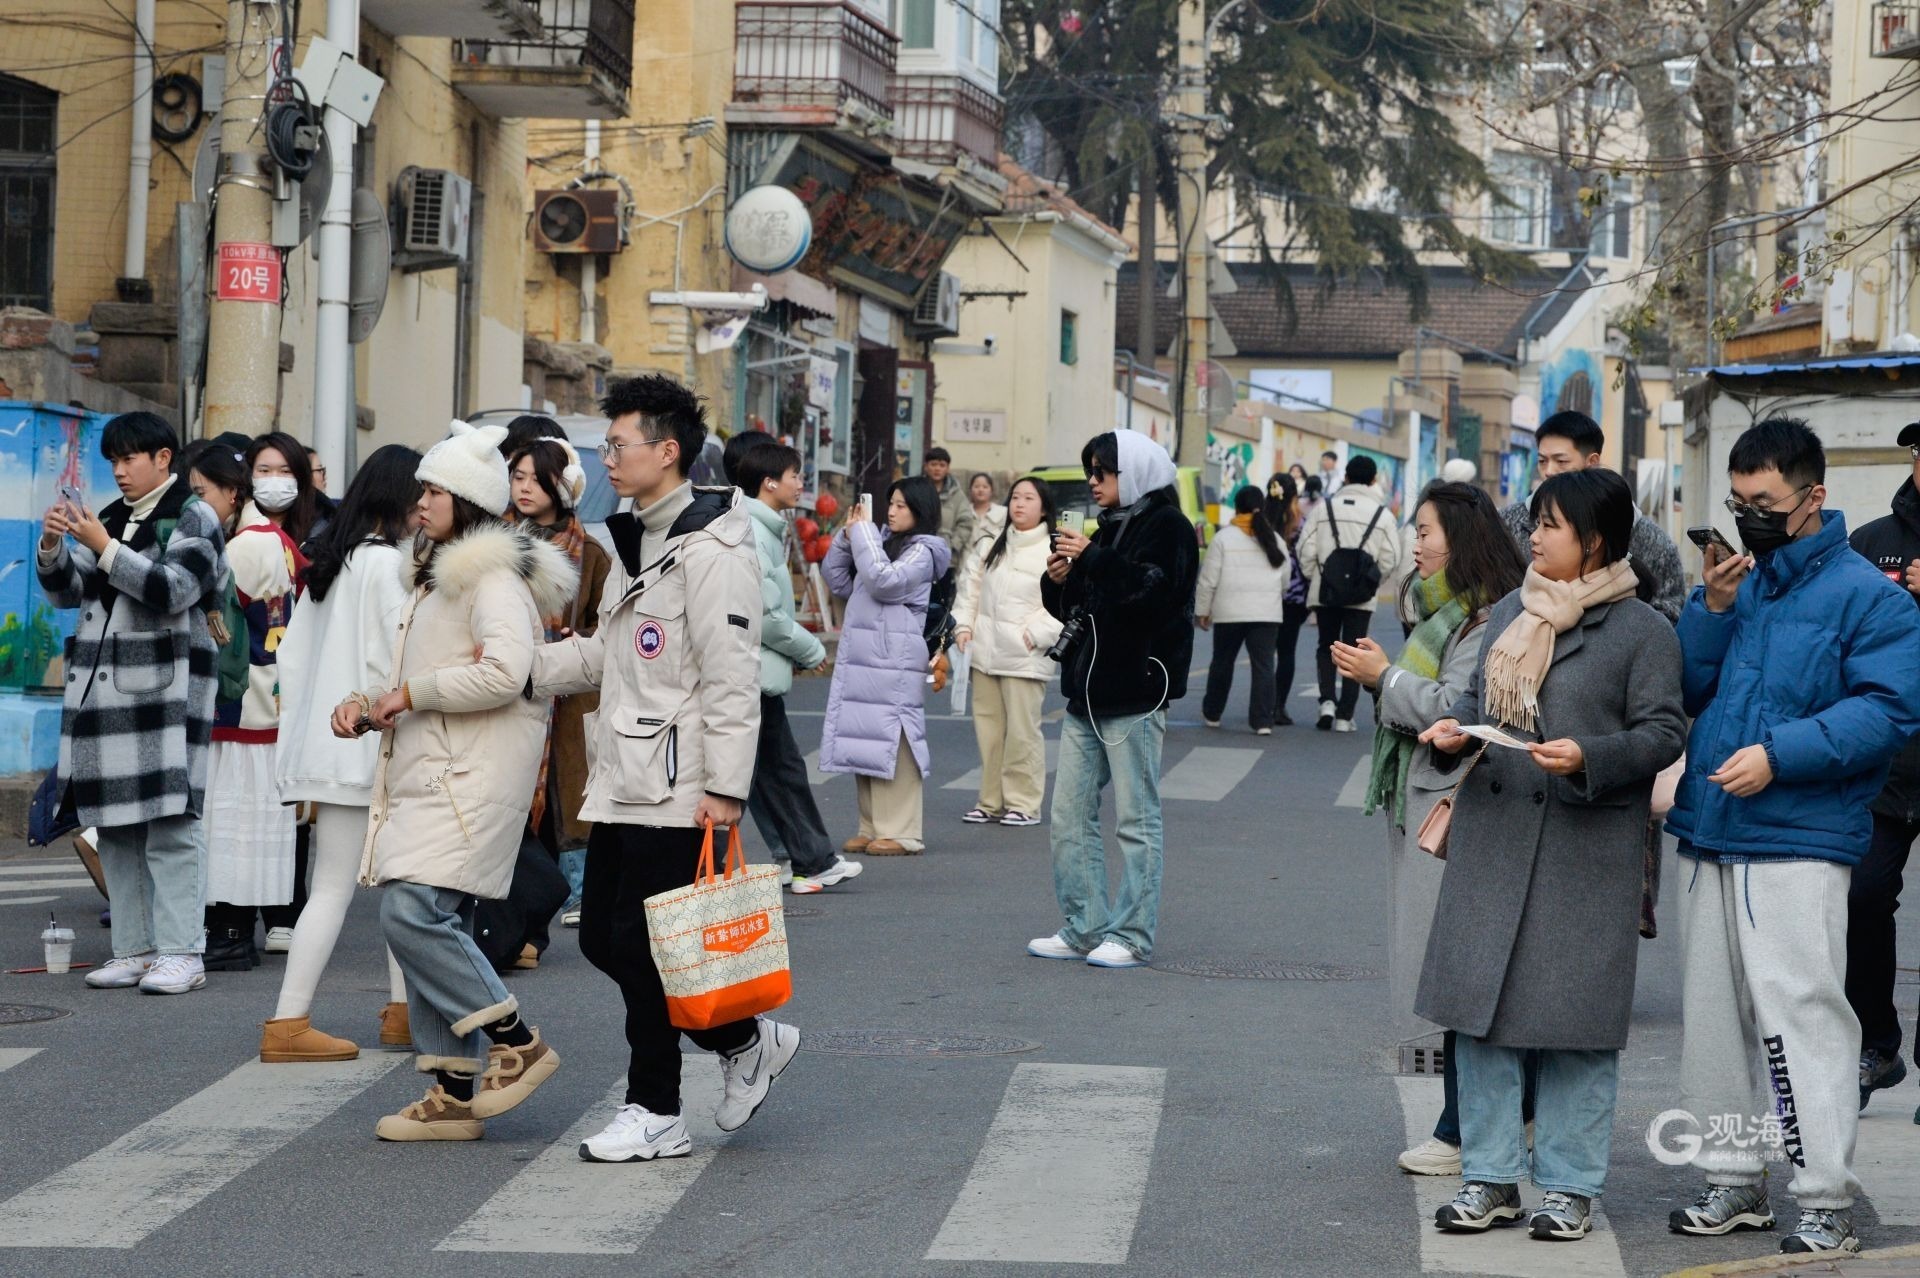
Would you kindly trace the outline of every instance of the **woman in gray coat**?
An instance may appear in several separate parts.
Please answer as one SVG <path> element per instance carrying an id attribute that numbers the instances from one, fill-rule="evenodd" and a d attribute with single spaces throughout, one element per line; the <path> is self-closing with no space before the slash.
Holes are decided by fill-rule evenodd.
<path id="1" fill-rule="evenodd" d="M 1627 556 L 1635 514 L 1631 491 L 1616 473 L 1596 468 L 1559 475 L 1542 485 L 1534 497 L 1533 563 L 1520 590 L 1493 608 L 1484 658 L 1461 700 L 1419 738 L 1444 754 L 1460 754 L 1473 740 L 1460 725 L 1493 725 L 1528 743 L 1521 749 L 1486 744 L 1457 784 L 1447 861 L 1415 1007 L 1419 1015 L 1456 1031 L 1464 1185 L 1435 1218 L 1442 1230 L 1478 1231 L 1523 1217 L 1517 1181 L 1530 1170 L 1521 1109 L 1525 1052 L 1539 1049 L 1540 1065 L 1531 1179 L 1545 1194 L 1530 1223 L 1536 1240 L 1574 1240 L 1591 1231 L 1591 1201 L 1604 1190 L 1617 1086 L 1618 1054 L 1627 1038 L 1634 989 L 1644 839 L 1654 776 L 1682 752 L 1681 655 L 1672 627 L 1647 604 Z"/>
<path id="2" fill-rule="evenodd" d="M 1414 1012 L 1414 1000 L 1442 878 L 1443 863 L 1419 849 L 1416 835 L 1431 809 L 1454 785 L 1457 761 L 1418 742 L 1418 734 L 1447 713 L 1468 686 L 1480 663 L 1490 608 L 1521 585 L 1526 566 L 1489 495 L 1472 484 L 1436 481 L 1422 493 L 1413 522 L 1413 572 L 1405 579 L 1400 596 L 1401 621 L 1412 629 L 1398 657 L 1391 662 L 1372 639 L 1333 645 L 1333 659 L 1342 676 L 1375 691 L 1377 724 L 1366 810 L 1386 809 L 1391 893 L 1389 901 L 1389 994 L 1396 1044 L 1416 1043 L 1442 1030 Z M 1460 1143 L 1453 1033 L 1446 1030 L 1444 1047 L 1446 1104 L 1431 1138 L 1404 1152 L 1397 1161 L 1402 1170 L 1425 1175 L 1457 1175 L 1460 1170 Z"/>

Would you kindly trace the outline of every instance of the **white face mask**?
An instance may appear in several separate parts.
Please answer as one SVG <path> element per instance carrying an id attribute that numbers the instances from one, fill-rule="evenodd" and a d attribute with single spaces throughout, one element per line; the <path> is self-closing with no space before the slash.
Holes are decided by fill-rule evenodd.
<path id="1" fill-rule="evenodd" d="M 253 480 L 253 495 L 255 503 L 265 512 L 278 513 L 291 508 L 298 496 L 298 485 L 296 480 L 289 476 L 264 476 Z"/>

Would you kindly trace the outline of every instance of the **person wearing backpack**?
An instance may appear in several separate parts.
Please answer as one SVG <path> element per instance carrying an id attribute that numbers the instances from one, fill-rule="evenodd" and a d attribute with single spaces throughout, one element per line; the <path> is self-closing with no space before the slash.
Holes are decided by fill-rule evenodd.
<path id="1" fill-rule="evenodd" d="M 1393 576 L 1402 554 L 1398 526 L 1377 483 L 1378 467 L 1371 458 L 1358 454 L 1347 461 L 1344 484 L 1313 513 L 1299 538 L 1299 559 L 1309 580 L 1308 601 L 1317 622 L 1317 660 L 1320 702 L 1317 728 L 1351 733 L 1362 686 L 1352 679 L 1340 680 L 1333 658 L 1334 643 L 1353 645 L 1368 633 L 1381 584 Z"/>

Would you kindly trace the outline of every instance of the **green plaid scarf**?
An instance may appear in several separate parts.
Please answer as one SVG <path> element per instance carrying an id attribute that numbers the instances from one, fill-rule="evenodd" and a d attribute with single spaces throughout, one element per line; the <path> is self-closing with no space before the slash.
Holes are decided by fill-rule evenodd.
<path id="1" fill-rule="evenodd" d="M 1469 607 L 1452 592 L 1444 570 L 1420 581 L 1411 596 L 1420 619 L 1393 665 L 1423 679 L 1437 679 L 1447 644 L 1470 616 Z M 1376 730 L 1365 810 L 1367 814 L 1389 805 L 1396 827 L 1404 826 L 1407 779 L 1418 737 L 1379 723 Z"/>

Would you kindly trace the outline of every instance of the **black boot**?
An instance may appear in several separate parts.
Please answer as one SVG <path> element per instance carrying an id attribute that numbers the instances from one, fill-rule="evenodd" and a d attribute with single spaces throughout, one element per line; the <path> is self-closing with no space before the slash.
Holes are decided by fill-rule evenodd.
<path id="1" fill-rule="evenodd" d="M 252 938 L 234 929 L 224 929 L 218 932 L 210 932 L 203 961 L 207 971 L 250 971 L 259 962 Z"/>

